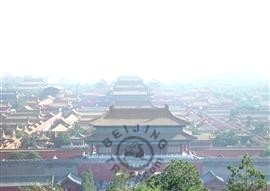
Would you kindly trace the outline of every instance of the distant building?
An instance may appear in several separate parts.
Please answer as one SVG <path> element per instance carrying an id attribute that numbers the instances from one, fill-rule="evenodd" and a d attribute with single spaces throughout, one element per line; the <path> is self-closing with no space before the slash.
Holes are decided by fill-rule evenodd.
<path id="1" fill-rule="evenodd" d="M 70 146 L 73 147 L 82 147 L 86 146 L 84 141 L 84 137 L 82 136 L 73 136 L 71 137 L 70 138 L 70 143 L 71 141 Z"/>
<path id="2" fill-rule="evenodd" d="M 18 98 L 19 100 L 20 94 L 17 92 L 19 91 L 13 90 L 1 90 L 1 94 L 0 101 L 2 100 L 3 101 L 8 102 L 12 105 L 14 105 L 18 103 Z"/>
<path id="3" fill-rule="evenodd" d="M 68 173 L 68 175 L 67 175 L 58 181 L 58 185 L 62 185 L 61 186 L 64 190 L 71 191 L 79 191 L 81 190 L 81 186 L 82 182 L 81 178 L 72 173 Z"/>
<path id="4" fill-rule="evenodd" d="M 2 128 L 6 130 L 13 130 L 17 128 L 18 127 L 23 128 L 21 127 L 25 127 L 33 123 L 36 123 L 42 121 L 40 120 L 44 120 L 45 116 L 43 115 L 39 109 L 33 109 L 29 106 L 25 106 L 25 107 L 18 111 L 13 113 L 5 114 L 1 115 L 0 118 L 1 119 L 0 124 L 0 128 Z"/>
<path id="5" fill-rule="evenodd" d="M 60 111 L 64 113 L 65 114 L 70 112 L 74 108 L 73 103 L 76 99 L 75 95 L 72 94 L 72 92 L 65 90 L 63 87 L 53 86 L 45 89 L 44 89 L 40 95 L 43 99 L 40 103 L 39 101 L 39 106 L 42 107 L 42 108 L 45 113 L 49 113 L 53 112 L 54 113 Z"/>
<path id="6" fill-rule="evenodd" d="M 213 135 L 209 133 L 201 133 L 194 135 L 198 138 L 196 140 L 192 141 L 190 146 L 192 147 L 190 148 L 198 147 L 202 148 L 203 147 L 208 147 L 206 148 L 212 147 L 212 139 Z"/>
<path id="7" fill-rule="evenodd" d="M 0 116 L 2 114 L 6 114 L 10 113 L 11 109 L 11 104 L 10 106 L 9 102 L 3 101 L 0 100 Z"/>
<path id="8" fill-rule="evenodd" d="M 112 104 L 116 107 L 138 107 L 136 108 L 143 107 L 153 107 L 153 106 L 150 101 L 150 96 L 148 87 L 144 84 L 142 79 L 138 77 L 126 76 L 127 77 L 121 76 L 123 77 L 118 77 L 116 82 L 113 87 L 113 89 L 111 93 Z"/>
<path id="9" fill-rule="evenodd" d="M 77 103 L 78 107 L 83 108 L 103 107 L 108 107 L 110 103 L 109 94 L 109 93 L 105 91 L 106 92 L 96 92 L 84 93 L 81 95 L 80 96 L 80 100 L 78 104 Z"/>
<path id="10" fill-rule="evenodd" d="M 23 187 L 35 185 L 37 184 L 41 186 L 46 186 L 51 185 L 53 184 L 54 176 L 46 175 L 29 175 L 25 176 L 11 176 L 13 177 L 6 176 L 0 177 L 0 190 L 11 191 L 20 191 L 20 188 Z"/>
<path id="11" fill-rule="evenodd" d="M 19 187 L 32 185 L 38 183 L 41 185 L 49 185 L 58 183 L 64 188 L 74 188 L 78 188 L 81 182 L 80 175 L 87 170 L 92 172 L 95 183 L 101 182 L 105 183 L 111 179 L 113 175 L 112 169 L 112 163 L 106 163 L 103 157 L 97 158 L 97 160 L 76 160 L 72 159 L 68 160 L 61 160 L 59 156 L 61 152 L 59 149 L 57 157 L 50 152 L 50 160 L 1 160 L 0 163 L 1 167 L 0 170 L 0 190 L 11 191 L 18 191 Z M 222 187 L 227 183 L 229 174 L 227 167 L 229 163 L 234 166 L 239 165 L 241 158 L 207 158 L 209 159 L 195 160 L 191 161 L 196 167 L 201 176 L 201 180 L 204 185 L 211 190 L 217 191 L 222 190 Z M 253 165 L 265 175 L 267 182 L 270 180 L 269 171 L 270 160 L 266 158 L 253 158 Z M 164 167 L 168 164 L 171 159 L 167 158 L 164 162 Z M 78 152 L 78 148 L 72 152 Z M 66 155 L 71 151 L 65 151 Z M 55 160 L 51 160 L 54 156 Z M 45 151 L 49 154 L 50 151 Z"/>
<path id="12" fill-rule="evenodd" d="M 64 97 L 65 91 L 65 89 L 63 87 L 59 86 L 48 86 L 50 87 L 46 87 L 40 94 L 41 98 L 47 98 L 48 96 L 57 97 Z"/>
<path id="13" fill-rule="evenodd" d="M 25 103 L 25 105 L 29 106 L 33 108 L 37 107 L 39 103 L 40 102 L 39 97 L 35 96 L 36 95 L 31 95 L 31 97 L 30 95 Z"/>
<path id="14" fill-rule="evenodd" d="M 21 176 L 5 177 L 0 177 L 0 190 L 13 191 L 19 191 L 21 187 L 22 188 L 28 186 L 32 186 L 37 184 L 40 186 L 47 186 L 60 185 L 63 190 L 68 191 L 80 191 L 81 189 L 81 185 L 82 181 L 81 178 L 72 173 L 69 172 L 68 174 L 62 177 L 56 177 L 52 175 L 33 175 Z"/>
<path id="15" fill-rule="evenodd" d="M 23 82 L 19 83 L 17 86 L 18 91 L 23 92 L 33 92 L 40 91 L 44 89 L 49 85 L 41 79 L 39 78 L 25 78 Z"/>

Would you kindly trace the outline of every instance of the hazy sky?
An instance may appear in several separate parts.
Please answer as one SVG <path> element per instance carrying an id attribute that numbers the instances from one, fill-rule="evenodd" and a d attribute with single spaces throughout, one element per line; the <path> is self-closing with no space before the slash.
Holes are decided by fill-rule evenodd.
<path id="1" fill-rule="evenodd" d="M 138 75 L 146 79 L 156 78 L 162 81 L 182 80 L 225 76 L 258 77 L 267 77 L 270 70 L 270 1 L 244 1 L 231 0 L 221 1 L 217 0 L 209 1 L 157 1 L 139 0 L 107 1 L 103 0 L 93 1 L 59 1 L 55 0 L 37 1 L 16 1 L 9 0 L 0 2 L 0 68 L 1 74 L 9 73 L 17 75 L 29 74 L 40 75 L 49 75 L 56 79 L 62 77 L 84 82 L 90 80 L 113 79 L 118 75 Z"/>

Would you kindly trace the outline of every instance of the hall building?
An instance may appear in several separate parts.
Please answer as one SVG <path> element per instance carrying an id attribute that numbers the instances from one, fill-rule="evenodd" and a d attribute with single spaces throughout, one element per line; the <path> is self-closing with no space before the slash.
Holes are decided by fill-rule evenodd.
<path id="1" fill-rule="evenodd" d="M 119 77 L 118 77 L 112 89 L 111 94 L 111 104 L 115 106 L 115 107 L 132 108 L 151 107 L 155 107 L 151 104 L 150 99 L 150 92 L 148 87 L 146 86 L 141 78 L 134 76 L 121 76 Z"/>
<path id="2" fill-rule="evenodd" d="M 110 155 L 111 154 L 115 155 L 117 150 L 117 146 L 121 140 L 127 137 L 134 136 L 141 137 L 148 141 L 152 146 L 155 154 L 160 155 L 164 155 L 173 154 L 177 155 L 188 154 L 190 153 L 189 146 L 191 141 L 197 138 L 184 130 L 189 124 L 186 120 L 175 116 L 170 112 L 169 108 L 166 104 L 164 108 L 119 108 L 112 105 L 106 113 L 90 122 L 90 133 L 88 139 L 92 147 L 92 151 L 96 154 Z M 160 140 L 165 140 L 167 144 L 166 148 L 160 149 Z M 102 142 L 106 139 L 112 141 L 112 146 L 108 147 Z M 117 138 L 121 133 L 121 137 L 116 139 L 114 134 L 119 134 Z M 139 131 L 137 128 L 139 125 Z"/>

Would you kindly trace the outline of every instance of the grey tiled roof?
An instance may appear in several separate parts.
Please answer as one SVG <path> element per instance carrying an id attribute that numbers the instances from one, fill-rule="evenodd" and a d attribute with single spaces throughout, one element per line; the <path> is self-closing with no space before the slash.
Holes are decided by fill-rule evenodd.
<path id="1" fill-rule="evenodd" d="M 201 179 L 204 184 L 207 184 L 209 182 L 216 181 L 224 183 L 224 181 L 221 177 L 217 176 L 214 172 L 210 170 L 211 171 L 209 171 L 201 177 Z"/>
<path id="2" fill-rule="evenodd" d="M 68 175 L 58 181 L 58 184 L 60 184 L 67 180 L 69 180 L 79 185 L 81 185 L 82 181 L 81 178 L 71 173 L 68 174 Z"/>
<path id="3" fill-rule="evenodd" d="M 104 115 L 97 119 L 92 121 L 91 124 L 95 126 L 109 126 L 136 125 L 138 124 L 143 125 L 163 125 L 184 126 L 189 124 L 186 120 L 179 118 L 175 116 L 170 112 L 168 108 L 116 108 L 112 106 L 111 106 L 108 112 Z"/>
<path id="4" fill-rule="evenodd" d="M 6 187 L 19 186 L 17 187 L 24 186 L 28 186 L 37 184 L 42 185 L 48 185 L 52 184 L 54 178 L 52 177 L 54 176 L 0 176 L 0 187 Z"/>

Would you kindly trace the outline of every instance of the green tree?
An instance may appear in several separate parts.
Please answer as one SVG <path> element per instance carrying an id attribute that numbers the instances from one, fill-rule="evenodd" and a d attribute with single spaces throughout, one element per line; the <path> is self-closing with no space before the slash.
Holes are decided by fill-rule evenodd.
<path id="1" fill-rule="evenodd" d="M 16 137 L 17 139 L 22 138 L 28 135 L 23 131 L 16 131 Z"/>
<path id="2" fill-rule="evenodd" d="M 134 190 L 135 191 L 161 191 L 161 189 L 159 188 L 153 188 L 149 186 L 148 186 L 144 183 L 140 183 L 142 184 L 137 185 Z"/>
<path id="3" fill-rule="evenodd" d="M 202 185 L 196 185 L 191 187 L 187 190 L 190 191 L 205 191 L 209 190 Z"/>
<path id="4" fill-rule="evenodd" d="M 170 162 L 170 163 L 164 170 L 161 174 L 153 176 L 149 179 L 146 181 L 147 185 L 153 188 L 159 188 L 163 191 L 187 191 L 191 190 L 202 191 L 207 191 L 207 188 L 205 188 L 200 180 L 198 171 L 197 170 L 195 166 L 190 163 L 186 161 L 178 160 L 174 160 Z"/>
<path id="5" fill-rule="evenodd" d="M 76 123 L 74 126 L 74 128 L 72 130 L 72 134 L 73 136 L 77 136 L 84 135 L 86 132 L 86 130 L 81 127 L 80 126 L 80 125 Z"/>
<path id="6" fill-rule="evenodd" d="M 35 151 L 29 151 L 25 152 L 13 152 L 8 155 L 8 159 L 40 159 L 41 157 L 39 153 Z"/>
<path id="7" fill-rule="evenodd" d="M 30 136 L 26 134 L 24 134 L 21 140 L 22 145 L 23 146 L 21 147 L 26 149 L 30 147 L 35 147 L 36 145 L 36 136 Z"/>
<path id="8" fill-rule="evenodd" d="M 234 131 L 230 130 L 231 131 L 228 131 L 217 134 L 213 141 L 213 145 L 216 146 L 226 146 L 230 145 L 234 146 L 235 145 L 239 142 L 240 138 L 236 135 Z"/>
<path id="9" fill-rule="evenodd" d="M 245 155 L 238 166 L 234 167 L 232 166 L 228 166 L 229 174 L 229 179 L 227 184 L 224 190 L 227 191 L 266 191 L 267 189 L 267 184 L 265 178 L 265 177 L 259 170 L 255 169 L 254 164 L 253 166 L 252 159 L 247 155 Z"/>
<path id="10" fill-rule="evenodd" d="M 40 152 L 33 151 L 31 151 L 27 153 L 26 158 L 31 159 L 40 159 L 41 157 L 39 153 Z"/>
<path id="11" fill-rule="evenodd" d="M 57 147 L 61 147 L 61 146 L 70 144 L 70 138 L 67 133 L 59 133 L 59 134 L 54 140 L 54 145 Z"/>
<path id="12" fill-rule="evenodd" d="M 269 133 L 267 133 L 269 129 L 268 128 L 265 124 L 265 123 L 260 121 L 256 123 L 255 126 L 255 130 L 254 128 L 253 133 L 260 136 L 264 136 L 268 134 Z"/>
<path id="13" fill-rule="evenodd" d="M 81 190 L 84 191 L 96 191 L 96 188 L 94 184 L 93 176 L 91 172 L 87 171 L 87 172 L 82 173 L 82 181 Z"/>
<path id="14" fill-rule="evenodd" d="M 270 146 L 267 146 L 265 150 L 265 154 L 264 152 L 265 156 L 270 156 Z"/>
<path id="15" fill-rule="evenodd" d="M 117 172 L 113 178 L 107 190 L 108 191 L 128 191 L 130 190 L 128 184 L 130 179 L 129 175 L 127 171 L 122 170 L 118 172 Z"/>
<path id="16" fill-rule="evenodd" d="M 50 185 L 41 186 L 37 184 L 34 185 L 23 187 L 20 188 L 20 191 L 53 191 L 51 190 L 58 191 L 63 191 L 63 189 L 58 185 L 54 186 Z"/>

